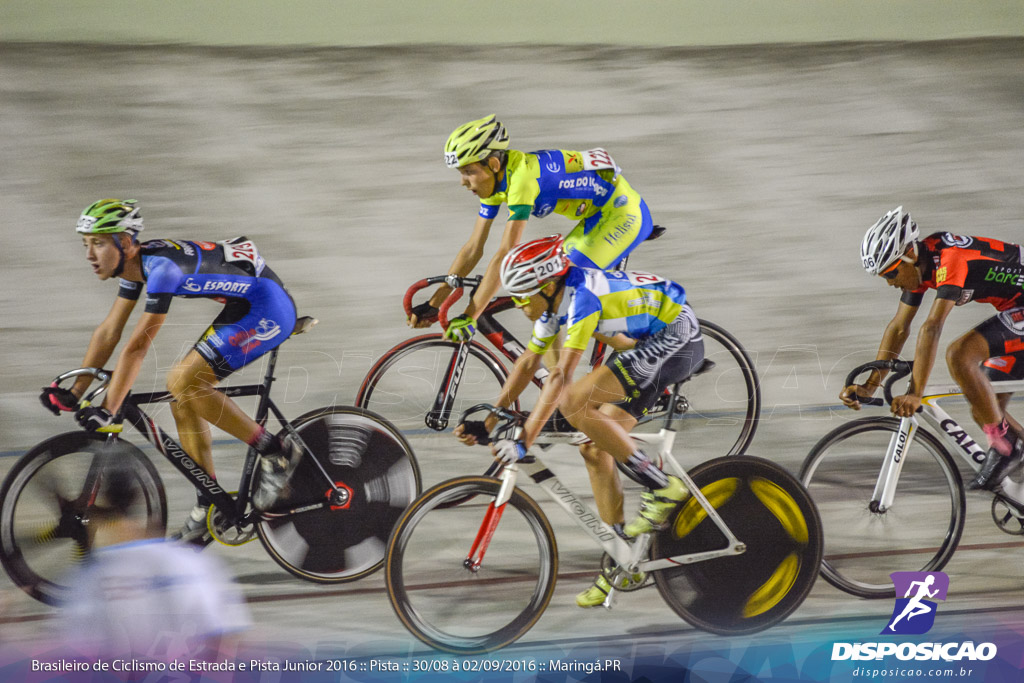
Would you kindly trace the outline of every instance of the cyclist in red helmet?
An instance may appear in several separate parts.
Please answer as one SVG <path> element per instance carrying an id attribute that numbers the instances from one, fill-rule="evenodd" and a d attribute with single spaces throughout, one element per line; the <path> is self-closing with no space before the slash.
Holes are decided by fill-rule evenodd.
<path id="1" fill-rule="evenodd" d="M 518 440 L 500 440 L 491 449 L 502 462 L 510 463 L 522 459 L 558 407 L 571 424 L 594 442 L 581 447 L 601 519 L 628 538 L 660 528 L 688 493 L 681 480 L 662 471 L 635 443 L 628 433 L 667 387 L 687 378 L 704 360 L 704 347 L 699 324 L 681 285 L 649 273 L 585 269 L 571 264 L 562 251 L 562 237 L 554 236 L 516 246 L 503 260 L 500 271 L 502 284 L 517 304 L 535 324 L 528 350 L 517 360 L 497 400 L 498 407 L 510 407 L 532 379 L 543 355 L 564 325 L 568 332 L 558 363 L 551 371 Z M 616 462 L 620 463 L 648 487 L 638 517 L 625 524 L 622 493 Z M 571 378 L 591 337 L 597 334 L 617 351 L 606 363 L 575 382 Z M 601 605 L 610 589 L 609 578 L 602 572 L 591 587 L 576 597 L 579 607 Z M 494 424 L 493 417 L 488 424 L 457 428 L 456 435 L 470 446 Z M 626 583 L 643 581 L 642 574 L 626 578 Z"/>

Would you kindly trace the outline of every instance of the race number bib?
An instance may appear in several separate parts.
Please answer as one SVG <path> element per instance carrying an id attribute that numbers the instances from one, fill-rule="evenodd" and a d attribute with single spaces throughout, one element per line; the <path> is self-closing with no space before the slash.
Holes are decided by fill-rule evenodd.
<path id="1" fill-rule="evenodd" d="M 636 286 L 650 285 L 656 283 L 665 281 L 664 278 L 648 273 L 634 271 L 625 273 L 630 283 Z"/>
<path id="2" fill-rule="evenodd" d="M 618 174 L 620 170 L 609 153 L 600 147 L 582 152 L 583 160 L 583 170 L 602 170 L 609 169 L 614 170 L 615 174 Z"/>
<path id="3" fill-rule="evenodd" d="M 235 238 L 232 240 L 226 240 L 221 242 L 224 246 L 224 258 L 226 262 L 240 262 L 249 264 L 255 276 L 259 276 L 265 266 L 265 262 L 252 241 L 241 238 Z"/>

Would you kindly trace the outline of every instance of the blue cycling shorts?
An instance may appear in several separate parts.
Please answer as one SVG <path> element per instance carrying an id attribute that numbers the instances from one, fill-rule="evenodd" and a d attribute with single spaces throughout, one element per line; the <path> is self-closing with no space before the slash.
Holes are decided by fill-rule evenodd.
<path id="1" fill-rule="evenodd" d="M 245 299 L 229 299 L 225 307 L 193 347 L 210 365 L 218 379 L 224 379 L 232 373 L 280 345 L 291 335 L 296 323 L 296 308 L 289 294 L 275 279 L 260 277 Z"/>

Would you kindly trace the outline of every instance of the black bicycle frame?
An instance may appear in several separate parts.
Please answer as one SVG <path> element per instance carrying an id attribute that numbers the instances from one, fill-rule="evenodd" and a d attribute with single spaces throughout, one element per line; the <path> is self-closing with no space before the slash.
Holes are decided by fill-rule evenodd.
<path id="1" fill-rule="evenodd" d="M 248 517 L 244 514 L 256 465 L 258 452 L 252 446 L 248 447 L 240 482 L 237 498 L 231 496 L 186 453 L 182 447 L 150 418 L 139 406 L 153 403 L 170 402 L 174 398 L 169 391 L 128 394 L 122 407 L 122 415 L 130 423 L 223 514 L 229 523 L 233 525 L 248 521 Z M 262 427 L 266 425 L 269 415 L 273 414 L 284 429 L 289 430 L 296 436 L 294 429 L 270 398 L 269 394 L 271 385 L 275 379 L 274 374 L 277 358 L 277 348 L 270 353 L 263 383 L 256 385 L 230 386 L 216 389 L 230 397 L 258 396 L 259 400 L 254 418 Z M 322 503 L 302 506 L 294 510 L 281 511 L 287 514 L 330 506 L 335 501 L 325 499 Z M 339 490 L 318 461 L 314 460 L 337 494 Z M 310 450 L 304 446 L 308 455 Z"/>

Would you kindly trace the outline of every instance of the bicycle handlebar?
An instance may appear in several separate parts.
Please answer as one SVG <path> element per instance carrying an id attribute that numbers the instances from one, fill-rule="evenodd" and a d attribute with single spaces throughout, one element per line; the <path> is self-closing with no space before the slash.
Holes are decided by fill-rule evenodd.
<path id="1" fill-rule="evenodd" d="M 857 376 L 872 370 L 885 370 L 893 372 L 885 381 L 883 385 L 884 399 L 874 398 L 858 399 L 861 403 L 878 406 L 889 404 L 893 401 L 892 388 L 893 384 L 911 373 L 913 369 L 913 361 L 885 360 L 876 360 L 857 366 L 848 375 L 844 386 L 855 385 Z"/>
<path id="2" fill-rule="evenodd" d="M 463 412 L 459 420 L 459 425 L 463 425 L 473 415 L 483 411 L 487 411 L 498 418 L 499 422 L 491 432 L 491 437 L 492 441 L 499 439 L 501 434 L 522 426 L 526 420 L 526 416 L 506 408 L 502 408 L 486 403 L 482 403 L 471 407 Z"/>
<path id="3" fill-rule="evenodd" d="M 438 309 L 438 319 L 443 329 L 447 329 L 449 323 L 447 313 L 451 306 L 462 297 L 464 288 L 468 286 L 473 292 L 480 285 L 481 277 L 460 277 L 452 275 L 427 277 L 413 284 L 407 291 L 403 300 L 403 306 L 407 315 L 411 315 L 413 306 L 412 300 L 415 293 L 425 288 L 436 284 L 447 283 L 453 290 Z"/>
<path id="4" fill-rule="evenodd" d="M 61 374 L 54 379 L 51 386 L 58 386 L 64 381 L 81 376 L 89 375 L 94 377 L 100 381 L 99 386 L 81 397 L 80 402 L 88 402 L 90 403 L 104 391 L 105 391 L 112 377 L 112 372 L 101 368 L 88 367 L 84 367 Z"/>

